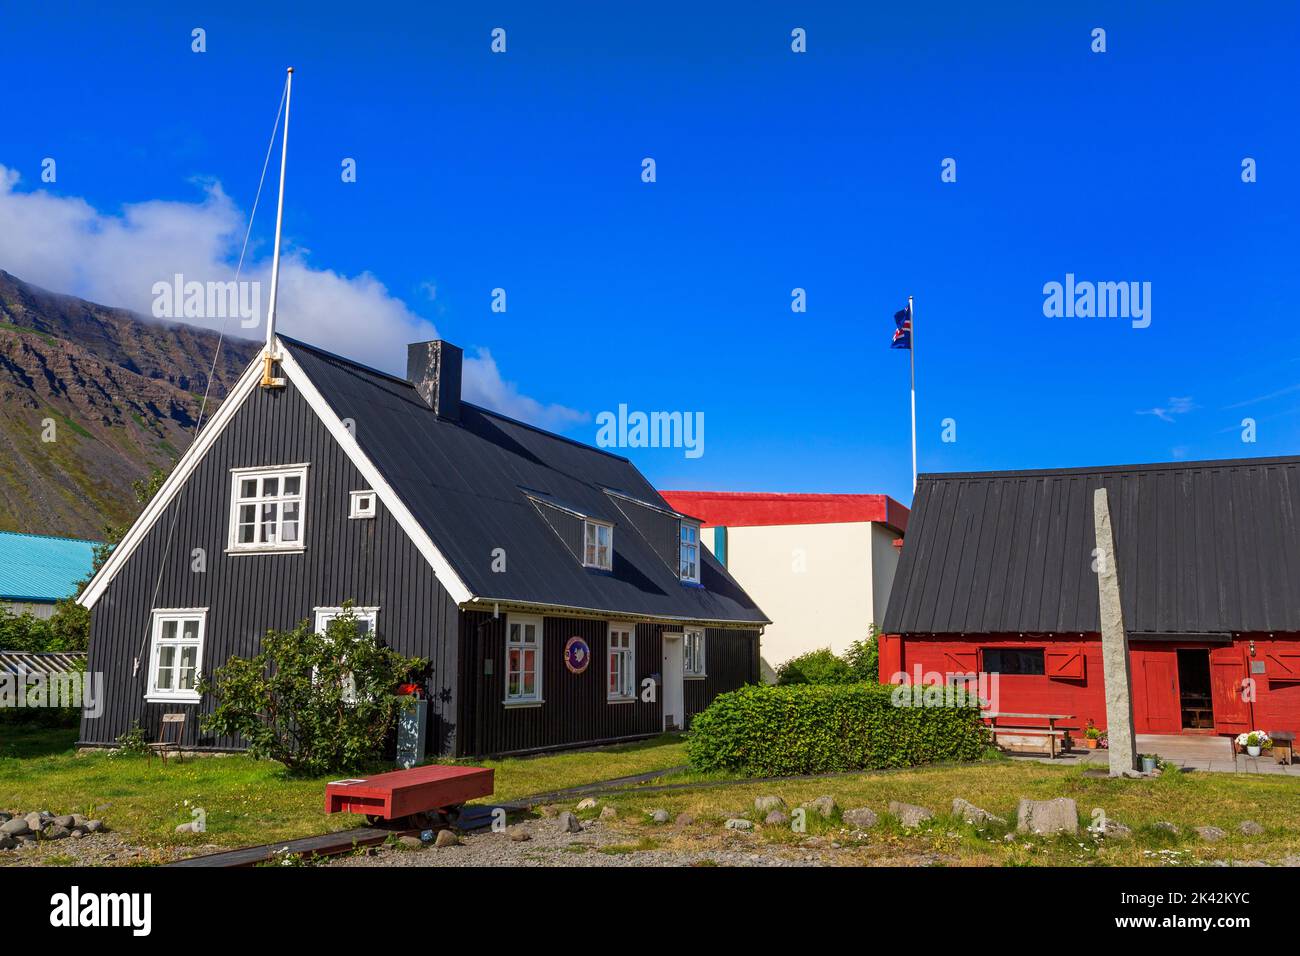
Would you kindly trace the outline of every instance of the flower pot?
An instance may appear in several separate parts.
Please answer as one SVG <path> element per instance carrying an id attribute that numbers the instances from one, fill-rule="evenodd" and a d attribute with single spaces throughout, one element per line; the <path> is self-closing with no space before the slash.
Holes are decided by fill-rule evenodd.
<path id="1" fill-rule="evenodd" d="M 1085 738 L 1086 742 L 1087 749 L 1096 749 L 1098 746 L 1098 738 Z"/>
<path id="2" fill-rule="evenodd" d="M 1261 746 L 1247 746 L 1246 748 L 1247 752 L 1250 757 L 1256 757 L 1260 756 L 1261 750 Z"/>
<path id="3" fill-rule="evenodd" d="M 1143 755 L 1141 758 L 1142 771 L 1145 773 L 1152 773 L 1156 768 L 1157 762 L 1155 757 Z"/>

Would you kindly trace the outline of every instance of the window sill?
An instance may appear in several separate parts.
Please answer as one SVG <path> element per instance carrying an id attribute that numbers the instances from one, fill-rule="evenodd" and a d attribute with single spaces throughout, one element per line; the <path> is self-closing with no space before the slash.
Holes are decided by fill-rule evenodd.
<path id="1" fill-rule="evenodd" d="M 544 704 L 544 700 L 539 699 L 535 700 L 509 700 L 503 701 L 503 706 L 508 709 L 527 708 L 531 708 L 540 707 Z"/>
<path id="2" fill-rule="evenodd" d="M 272 554 L 297 554 L 306 552 L 306 546 L 300 547 L 270 547 L 248 548 L 225 548 L 225 554 L 233 556 L 245 555 Z"/>
<path id="3" fill-rule="evenodd" d="M 624 704 L 635 703 L 638 699 L 634 696 L 630 697 L 607 697 L 607 704 Z"/>
<path id="4" fill-rule="evenodd" d="M 193 705 L 201 703 L 201 699 L 198 695 L 181 697 L 182 696 L 162 696 L 154 694 L 147 694 L 145 700 L 150 703 L 171 704 L 184 704 Z"/>
<path id="5" fill-rule="evenodd" d="M 707 674 L 688 674 L 684 675 L 684 680 L 703 680 L 707 678 Z"/>

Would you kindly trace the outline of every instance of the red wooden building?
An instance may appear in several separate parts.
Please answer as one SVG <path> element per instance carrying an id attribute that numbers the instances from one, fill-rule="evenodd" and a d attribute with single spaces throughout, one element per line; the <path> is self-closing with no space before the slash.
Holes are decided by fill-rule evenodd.
<path id="1" fill-rule="evenodd" d="M 1076 730 L 1106 724 L 1094 555 L 1093 490 L 1107 487 L 1115 535 L 1121 598 L 1130 644 L 1133 703 L 1137 733 L 1235 734 L 1252 729 L 1296 731 L 1300 726 L 1300 456 L 1076 469 L 921 475 L 885 619 L 880 658 L 882 682 L 900 673 L 947 681 L 956 673 L 998 673 L 999 711 L 1074 714 L 1060 725 Z"/>

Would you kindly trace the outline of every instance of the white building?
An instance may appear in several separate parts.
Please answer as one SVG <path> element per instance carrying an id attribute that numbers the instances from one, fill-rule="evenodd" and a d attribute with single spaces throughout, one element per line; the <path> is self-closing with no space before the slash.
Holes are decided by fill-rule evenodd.
<path id="1" fill-rule="evenodd" d="M 676 511 L 702 520 L 701 540 L 740 583 L 773 622 L 763 632 L 761 650 L 766 676 L 791 657 L 825 646 L 841 654 L 852 641 L 866 637 L 871 624 L 883 621 L 910 510 L 885 494 L 800 494 L 682 491 L 662 491 L 662 495 Z"/>

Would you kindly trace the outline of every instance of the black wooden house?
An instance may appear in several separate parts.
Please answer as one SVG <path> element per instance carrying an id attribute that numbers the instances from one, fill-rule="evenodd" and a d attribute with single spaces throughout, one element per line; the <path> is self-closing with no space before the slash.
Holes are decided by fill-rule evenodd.
<path id="1" fill-rule="evenodd" d="M 461 350 L 441 340 L 409 346 L 407 380 L 391 376 L 281 335 L 276 341 L 276 384 L 266 379 L 260 358 L 250 366 L 79 600 L 93 610 L 89 668 L 106 675 L 103 716 L 82 721 L 81 744 L 110 745 L 136 721 L 155 735 L 163 713 L 186 711 L 184 744 L 192 749 L 238 750 L 241 741 L 204 735 L 196 718 L 214 705 L 194 691 L 195 678 L 233 656 L 253 656 L 264 633 L 312 619 L 320 627 L 348 601 L 369 629 L 399 652 L 429 660 L 429 755 L 512 753 L 635 738 L 683 726 L 718 693 L 758 680 L 762 612 L 699 541 L 698 522 L 671 509 L 629 461 L 460 400 Z"/>

